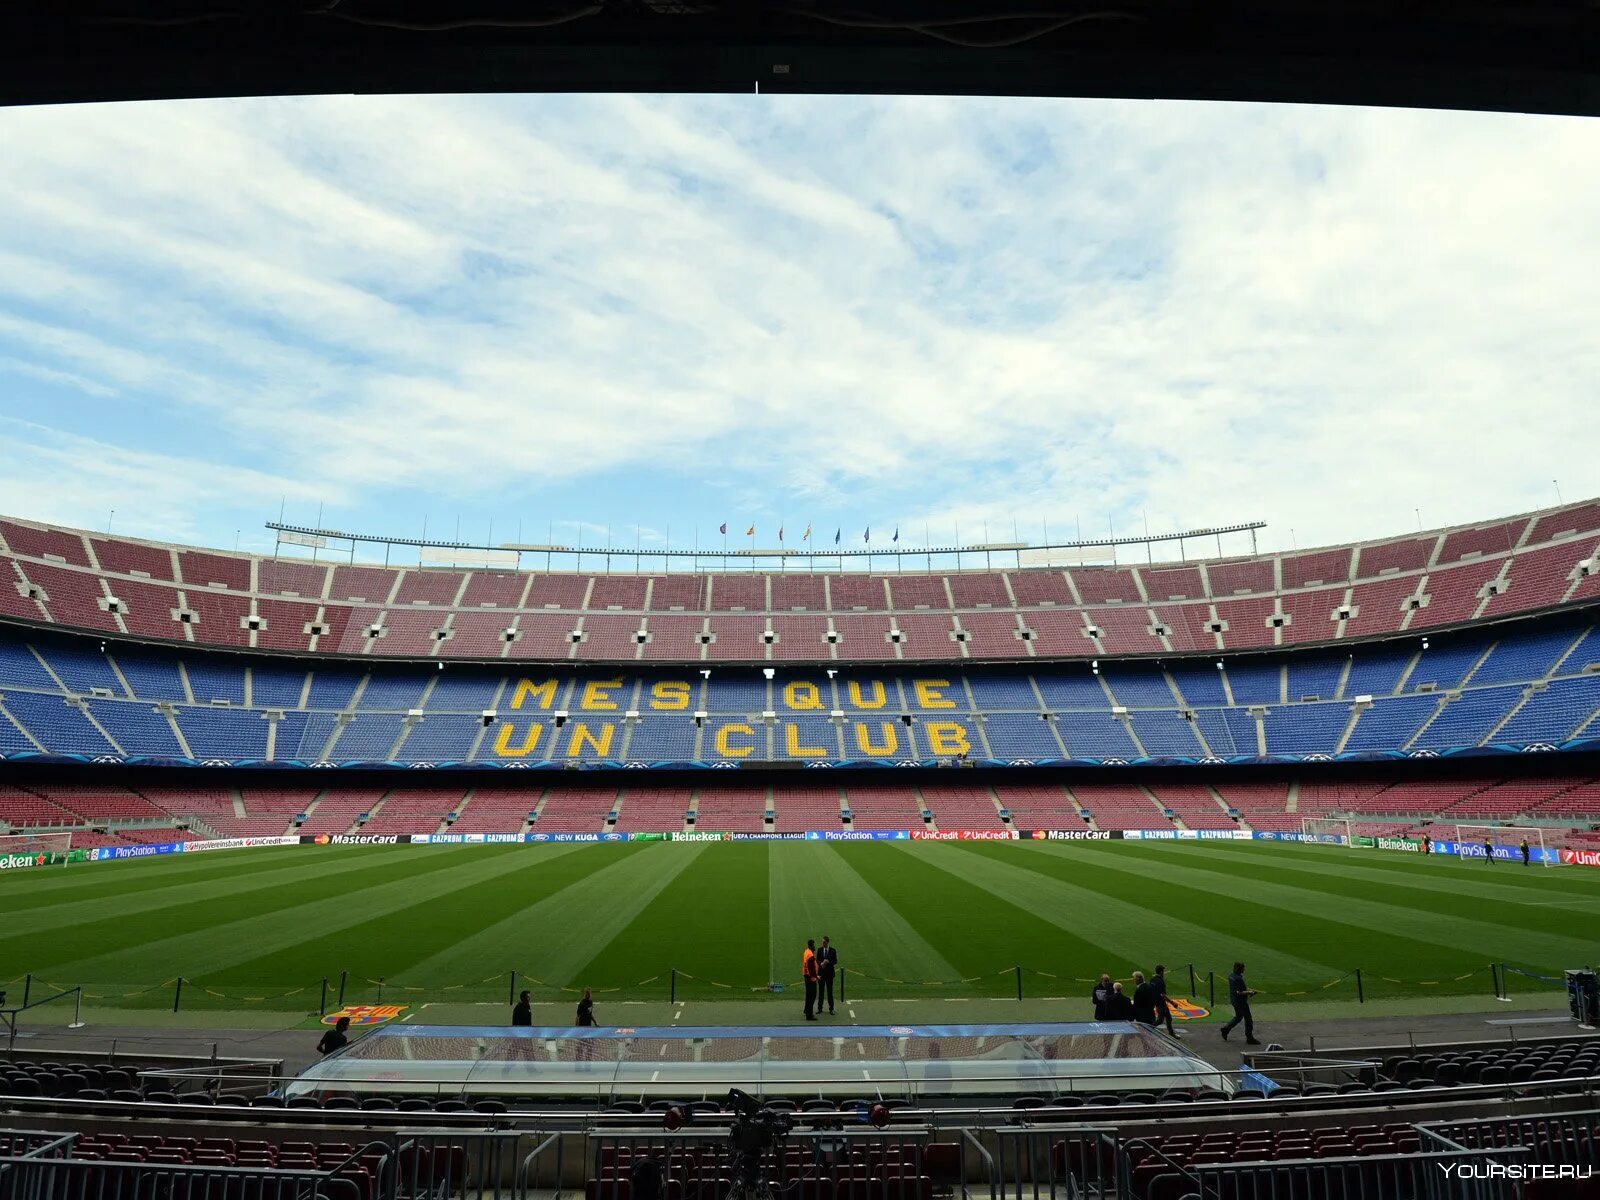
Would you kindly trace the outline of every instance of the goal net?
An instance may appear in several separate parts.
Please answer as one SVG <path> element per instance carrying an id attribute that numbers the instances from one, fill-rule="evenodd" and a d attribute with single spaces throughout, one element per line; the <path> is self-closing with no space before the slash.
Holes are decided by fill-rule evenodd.
<path id="1" fill-rule="evenodd" d="M 1348 819 L 1330 818 L 1302 818 L 1302 840 L 1353 846 L 1352 824 Z"/>
<path id="2" fill-rule="evenodd" d="M 60 864 L 68 862 L 72 835 L 70 831 L 0 834 L 0 869 L 14 869 L 22 867 Z"/>
<path id="3" fill-rule="evenodd" d="M 1525 841 L 1529 849 L 1529 862 L 1552 865 L 1547 854 L 1543 828 L 1536 826 L 1498 825 L 1455 825 L 1459 854 L 1463 857 L 1481 857 L 1490 852 L 1495 858 L 1518 862 L 1522 862 L 1522 846 Z"/>

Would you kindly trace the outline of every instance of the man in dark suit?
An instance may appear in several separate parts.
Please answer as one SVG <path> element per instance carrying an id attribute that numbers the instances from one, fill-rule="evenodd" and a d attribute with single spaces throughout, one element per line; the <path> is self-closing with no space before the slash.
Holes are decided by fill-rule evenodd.
<path id="1" fill-rule="evenodd" d="M 1124 993 L 1122 983 L 1118 981 L 1113 983 L 1111 994 L 1106 1004 L 1105 1020 L 1110 1021 L 1133 1021 L 1135 1013 L 1131 999 Z"/>
<path id="2" fill-rule="evenodd" d="M 819 982 L 818 1005 L 819 1012 L 824 999 L 830 1015 L 835 1013 L 834 994 L 834 982 L 838 964 L 838 954 L 836 948 L 832 947 L 830 938 L 824 935 L 818 954 Z"/>
<path id="3" fill-rule="evenodd" d="M 1156 964 L 1151 982 L 1159 991 L 1159 1001 L 1157 1007 L 1157 1024 L 1164 1024 L 1169 1036 L 1178 1037 L 1173 1025 L 1172 1011 L 1167 999 L 1167 988 L 1166 969 L 1164 964 Z"/>
<path id="4" fill-rule="evenodd" d="M 1158 1006 L 1163 1008 L 1159 988 L 1152 982 L 1146 980 L 1142 972 L 1136 971 L 1133 974 L 1134 991 L 1132 1002 L 1135 1020 L 1153 1027 L 1159 1023 L 1158 1014 Z"/>
<path id="5" fill-rule="evenodd" d="M 525 990 L 520 993 L 519 999 L 513 1010 L 511 1022 L 513 1026 L 532 1026 L 531 1001 L 530 993 Z"/>
<path id="6" fill-rule="evenodd" d="M 1247 1044 L 1256 1045 L 1261 1044 L 1253 1035 L 1253 1018 L 1250 1001 L 1257 992 L 1247 986 L 1244 976 L 1245 964 L 1241 962 L 1236 962 L 1228 979 L 1229 998 L 1235 1013 L 1233 1020 L 1224 1025 L 1219 1032 L 1225 1041 L 1228 1037 L 1229 1033 L 1242 1022 L 1245 1028 Z"/>

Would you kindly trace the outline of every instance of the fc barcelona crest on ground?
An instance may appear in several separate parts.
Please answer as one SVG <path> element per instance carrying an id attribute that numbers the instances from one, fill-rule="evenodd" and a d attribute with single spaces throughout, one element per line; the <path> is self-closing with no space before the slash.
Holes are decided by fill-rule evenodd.
<path id="1" fill-rule="evenodd" d="M 384 1023 L 396 1018 L 404 1012 L 407 1006 L 403 1005 L 351 1005 L 327 1013 L 321 1019 L 321 1023 L 331 1026 L 336 1024 L 341 1017 L 349 1018 L 351 1026 L 369 1026 Z"/>

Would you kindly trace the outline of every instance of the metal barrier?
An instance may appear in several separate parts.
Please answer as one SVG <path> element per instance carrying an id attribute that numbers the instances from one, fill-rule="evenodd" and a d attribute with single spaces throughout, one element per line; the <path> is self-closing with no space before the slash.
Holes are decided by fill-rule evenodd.
<path id="1" fill-rule="evenodd" d="M 1417 1125 L 1425 1146 L 1436 1146 L 1442 1149 L 1484 1149 L 1519 1147 L 1528 1151 L 1535 1162 L 1600 1168 L 1600 1109 L 1577 1112 L 1520 1117 L 1506 1117 L 1447 1122 L 1433 1122 Z"/>
<path id="2" fill-rule="evenodd" d="M 1155 1179 L 1144 1192 L 1145 1200 L 1330 1200 L 1510 1200 L 1521 1192 L 1504 1168 L 1521 1161 L 1520 1152 L 1454 1150 L 1344 1158 L 1194 1165 L 1171 1182 Z"/>
<path id="3" fill-rule="evenodd" d="M 25 1150 L 18 1137 L 0 1159 L 0 1196 L 7 1200 L 469 1200 L 521 1200 L 525 1193 L 516 1152 L 521 1134 L 406 1131 L 359 1146 L 331 1161 L 311 1143 L 282 1143 L 276 1165 L 188 1161 L 189 1152 L 158 1146 L 137 1148 L 137 1154 L 108 1153 L 91 1135 L 32 1134 Z M 0 1147 L 7 1147 L 6 1134 L 0 1132 Z"/>
<path id="4" fill-rule="evenodd" d="M 36 1157 L 0 1160 L 0 1195 L 9 1200 L 371 1200 L 373 1192 L 363 1189 L 360 1179 L 311 1171 L 104 1160 L 100 1161 Z"/>
<path id="5" fill-rule="evenodd" d="M 991 1200 L 1041 1200 L 1060 1197 L 1088 1200 L 1101 1200 L 1117 1195 L 1118 1167 L 1115 1136 L 1111 1131 L 1091 1128 L 1061 1130 L 1000 1128 L 988 1132 L 995 1148 L 989 1192 Z"/>
<path id="6" fill-rule="evenodd" d="M 764 1135 L 742 1138 L 728 1130 L 620 1133 L 593 1131 L 588 1138 L 586 1200 L 718 1200 L 733 1196 L 813 1200 L 927 1200 L 959 1180 L 961 1155 L 958 1142 L 931 1143 L 928 1128 L 908 1126 L 883 1130 L 843 1128 L 794 1130 L 770 1140 Z"/>

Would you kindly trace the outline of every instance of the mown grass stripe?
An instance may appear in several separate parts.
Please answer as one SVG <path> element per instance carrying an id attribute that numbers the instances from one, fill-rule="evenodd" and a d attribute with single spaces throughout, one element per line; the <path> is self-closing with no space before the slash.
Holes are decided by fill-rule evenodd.
<path id="1" fill-rule="evenodd" d="M 570 977 L 576 985 L 621 989 L 618 999 L 666 998 L 670 993 L 672 968 L 686 972 L 679 982 L 679 996 L 718 994 L 747 996 L 770 980 L 768 885 L 768 846 L 757 843 L 725 845 L 705 844 L 658 845 L 652 853 L 666 865 L 677 868 L 637 918 L 605 940 L 596 939 L 587 959 L 576 965 Z M 654 980 L 643 989 L 634 986 L 644 979 Z"/>
<path id="2" fill-rule="evenodd" d="M 517 904 L 518 882 L 537 886 L 538 867 L 532 868 L 526 881 L 511 881 L 502 897 L 488 896 L 462 913 L 450 912 L 431 923 L 435 943 L 445 943 L 441 950 L 415 962 L 411 973 L 419 978 L 450 982 L 476 975 L 484 966 L 513 968 L 556 986 L 576 984 L 579 971 L 598 950 L 651 911 L 657 896 L 679 873 L 695 861 L 702 847 L 658 844 L 580 847 L 572 864 L 579 872 L 530 904 Z M 485 910 L 505 916 L 485 928 L 481 923 Z"/>
<path id="3" fill-rule="evenodd" d="M 1254 909 L 1212 894 L 1199 896 L 1171 888 L 1155 874 L 1132 880 L 1089 869 L 1080 850 L 1043 843 L 1028 843 L 1048 849 L 1036 855 L 1015 845 L 941 844 L 930 858 L 935 864 L 1017 904 L 1031 904 L 1051 921 L 1078 931 L 1101 946 L 1101 955 L 1074 963 L 1075 976 L 1087 976 L 1105 970 L 1120 978 L 1136 967 L 1148 971 L 1157 962 L 1230 962 L 1239 957 L 1252 960 L 1281 978 L 1323 981 L 1346 969 L 1337 962 L 1308 956 L 1275 939 L 1265 940 L 1262 929 L 1253 925 Z M 1224 906 L 1238 921 L 1232 933 L 1204 923 L 1207 910 L 1221 912 Z"/>
<path id="4" fill-rule="evenodd" d="M 184 907 L 190 918 L 160 925 L 142 922 L 147 932 L 177 930 L 133 943 L 125 927 L 122 947 L 73 960 L 56 960 L 55 973 L 67 972 L 78 977 L 64 982 L 152 981 L 180 974 L 200 978 L 269 951 L 298 945 L 314 934 L 361 924 L 370 913 L 442 896 L 481 879 L 505 875 L 525 866 L 512 847 L 507 849 L 472 847 L 458 850 L 429 848 L 401 856 L 384 856 L 383 863 L 362 872 L 362 885 L 354 888 L 343 874 L 310 880 L 283 899 L 296 902 L 265 910 L 250 897 L 233 897 L 215 908 L 197 904 Z M 348 852 L 361 855 L 367 848 L 353 846 Z M 340 848 L 323 850 L 324 854 L 340 854 Z"/>
<path id="5" fill-rule="evenodd" d="M 180 912 L 192 903 L 210 907 L 224 898 L 293 888 L 309 878 L 327 879 L 342 873 L 351 878 L 360 872 L 380 867 L 382 861 L 353 856 L 331 858 L 316 852 L 240 864 L 243 869 L 225 874 L 200 878 L 166 876 L 164 886 L 148 887 L 122 894 L 100 894 L 68 900 L 58 897 L 49 905 L 8 914 L 4 937 L 42 934 L 53 929 L 86 926 L 113 911 L 117 921 L 143 920 L 166 911 Z"/>
<path id="6" fill-rule="evenodd" d="M 1464 917 L 1514 931 L 1525 929 L 1563 936 L 1571 929 L 1571 915 L 1547 907 L 1514 912 L 1507 905 L 1525 905 L 1541 893 L 1502 885 L 1478 875 L 1464 877 L 1458 869 L 1430 870 L 1425 863 L 1407 875 L 1367 871 L 1358 866 L 1303 861 L 1258 863 L 1251 868 L 1252 880 L 1287 884 L 1338 897 L 1354 897 L 1403 907 L 1409 911 L 1457 919 Z M 1234 874 L 1238 865 L 1225 856 L 1181 842 L 1176 849 L 1161 852 L 1199 869 Z M 1595 915 L 1600 917 L 1600 893 L 1592 897 Z M 1584 903 L 1585 897 L 1571 896 L 1572 903 Z"/>
<path id="7" fill-rule="evenodd" d="M 1013 968 L 1019 965 L 1058 974 L 1064 994 L 1088 990 L 1077 978 L 1112 956 L 1098 941 L 1099 927 L 1092 918 L 1081 921 L 1061 919 L 1057 906 L 1026 888 L 995 887 L 997 872 L 963 870 L 968 863 L 949 846 L 885 844 L 841 847 L 848 860 L 873 881 L 876 888 L 904 919 L 915 924 L 945 960 L 954 965 L 961 977 L 975 979 L 966 989 L 973 994 L 1006 995 L 1015 987 Z M 891 984 L 876 987 L 877 994 L 916 995 L 917 987 Z"/>

